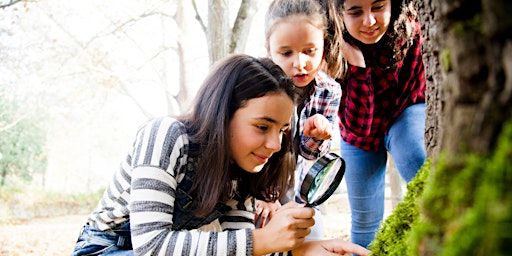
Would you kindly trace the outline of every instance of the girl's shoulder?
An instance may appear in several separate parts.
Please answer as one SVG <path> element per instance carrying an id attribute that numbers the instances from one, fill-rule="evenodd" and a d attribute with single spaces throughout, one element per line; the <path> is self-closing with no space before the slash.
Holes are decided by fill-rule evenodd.
<path id="1" fill-rule="evenodd" d="M 181 163 L 185 163 L 190 149 L 189 137 L 184 123 L 171 117 L 158 117 L 145 122 L 140 126 L 133 148 L 133 165 L 147 165 L 158 166 L 163 169 L 167 169 L 171 163 L 176 163 L 178 160 Z"/>
<path id="2" fill-rule="evenodd" d="M 145 122 L 140 126 L 138 131 L 139 137 L 143 137 L 149 140 L 161 140 L 172 141 L 176 142 L 178 140 L 182 141 L 182 143 L 188 144 L 188 136 L 186 127 L 184 123 L 174 118 L 167 116 L 152 119 Z"/>
<path id="3" fill-rule="evenodd" d="M 339 83 L 333 78 L 328 75 L 324 72 L 323 71 L 319 71 L 315 77 L 316 86 L 315 90 L 321 89 L 322 90 L 327 90 L 332 92 L 335 94 L 340 94 L 341 92 L 341 87 Z"/>
<path id="4" fill-rule="evenodd" d="M 172 117 L 168 116 L 161 116 L 163 117 L 159 117 L 151 119 L 145 122 L 141 125 L 139 129 L 146 129 L 150 128 L 154 131 L 158 132 L 158 128 L 160 130 L 164 129 L 165 130 L 172 130 L 176 132 L 182 133 L 186 133 L 186 129 L 184 123 Z"/>

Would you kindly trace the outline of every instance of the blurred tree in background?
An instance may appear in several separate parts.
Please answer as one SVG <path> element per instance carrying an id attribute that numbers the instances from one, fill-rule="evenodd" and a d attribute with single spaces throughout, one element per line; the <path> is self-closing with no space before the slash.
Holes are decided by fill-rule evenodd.
<path id="1" fill-rule="evenodd" d="M 44 149 L 46 138 L 46 130 L 42 121 L 45 118 L 35 112 L 27 112 L 27 108 L 23 108 L 18 101 L 15 100 L 15 95 L 6 93 L 6 88 L 0 85 L 0 184 L 0 188 L 4 188 L 8 180 L 10 186 L 13 187 L 31 182 L 35 173 L 41 174 L 45 172 L 47 159 Z"/>
<path id="2" fill-rule="evenodd" d="M 187 110 L 190 102 L 212 63 L 230 53 L 241 52 L 258 55 L 263 47 L 263 31 L 252 27 L 257 11 L 264 12 L 269 1 L 260 1 L 256 9 L 256 0 L 221 1 L 217 0 L 136 0 L 127 2 L 122 0 L 103 1 L 99 0 L 83 1 L 44 0 L 40 1 L 0 1 L 0 84 L 18 96 L 10 98 L 9 94 L 2 94 L 0 100 L 12 104 L 12 108 L 2 108 L 2 112 L 12 115 L 16 113 L 37 113 L 38 118 L 28 114 L 24 120 L 44 135 L 37 139 L 23 135 L 26 140 L 38 144 L 39 150 L 43 150 L 48 159 L 37 165 L 46 171 L 25 171 L 33 176 L 33 185 L 43 189 L 66 191 L 94 191 L 108 180 L 130 145 L 137 127 L 147 119 L 157 116 L 178 114 Z M 1 122 L 7 123 L 11 122 L 6 115 L 0 117 Z M 11 157 L 5 156 L 1 162 L 14 161 Z M 18 143 L 11 145 L 19 148 L 22 139 L 18 137 Z M 17 161 L 28 160 L 19 157 Z"/>

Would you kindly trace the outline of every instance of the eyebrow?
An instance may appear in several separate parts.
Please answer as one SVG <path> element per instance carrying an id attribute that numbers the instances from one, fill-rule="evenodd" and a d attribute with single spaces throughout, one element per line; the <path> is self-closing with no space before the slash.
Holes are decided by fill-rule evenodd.
<path id="1" fill-rule="evenodd" d="M 269 117 L 265 116 L 263 117 L 259 117 L 254 119 L 261 120 L 262 120 L 275 124 L 277 124 L 277 121 Z M 290 123 L 287 123 L 282 126 L 286 127 L 290 127 Z"/>
<path id="2" fill-rule="evenodd" d="M 363 8 L 360 6 L 353 6 L 350 8 L 345 10 L 347 11 L 359 9 Z M 372 6 L 373 5 L 379 2 L 383 2 L 386 0 L 375 0 L 372 2 Z"/>

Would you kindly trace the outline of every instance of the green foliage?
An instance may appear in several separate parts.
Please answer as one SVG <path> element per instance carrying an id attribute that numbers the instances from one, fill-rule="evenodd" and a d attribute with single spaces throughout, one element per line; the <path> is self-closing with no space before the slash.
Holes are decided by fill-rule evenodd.
<path id="1" fill-rule="evenodd" d="M 512 182 L 512 121 L 503 130 L 498 142 L 498 146 L 491 156 L 482 156 L 470 155 L 459 158 L 459 162 L 440 164 L 424 192 L 421 214 L 422 220 L 412 228 L 410 255 L 508 255 L 512 249 L 512 191 L 509 186 Z"/>
<path id="2" fill-rule="evenodd" d="M 430 160 L 427 160 L 414 179 L 409 182 L 407 186 L 407 193 L 404 199 L 396 208 L 393 212 L 383 223 L 378 233 L 374 242 L 370 246 L 370 250 L 372 251 L 372 255 L 406 255 L 407 249 L 407 235 L 413 224 L 416 223 L 419 216 L 418 207 L 416 202 L 418 197 L 423 193 L 424 187 L 431 168 L 431 164 Z"/>
<path id="3" fill-rule="evenodd" d="M 46 131 L 42 124 L 43 116 L 39 114 L 27 114 L 27 108 L 18 104 L 16 100 L 1 96 L 5 94 L 0 92 L 0 153 L 2 157 L 0 160 L 0 187 L 4 186 L 8 177 L 14 180 L 31 181 L 35 173 L 40 173 L 46 170 L 47 161 L 46 156 L 43 150 L 46 138 Z"/>

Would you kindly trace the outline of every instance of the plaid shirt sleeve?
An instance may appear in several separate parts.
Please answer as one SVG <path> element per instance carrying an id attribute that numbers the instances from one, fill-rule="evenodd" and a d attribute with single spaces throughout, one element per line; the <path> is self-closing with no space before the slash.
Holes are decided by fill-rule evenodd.
<path id="1" fill-rule="evenodd" d="M 315 160 L 329 152 L 332 139 L 326 140 L 319 140 L 303 135 L 303 131 L 305 122 L 308 118 L 316 114 L 320 114 L 326 117 L 334 130 L 336 127 L 336 118 L 339 108 L 342 93 L 340 84 L 323 72 L 319 72 L 315 78 L 316 83 L 314 92 L 306 101 L 303 109 L 300 114 L 300 131 L 299 129 L 300 143 L 299 148 L 301 156 L 309 160 Z"/>

